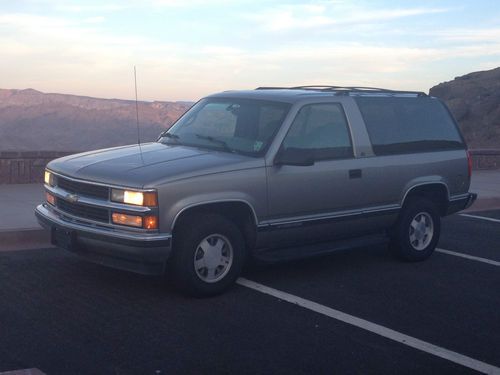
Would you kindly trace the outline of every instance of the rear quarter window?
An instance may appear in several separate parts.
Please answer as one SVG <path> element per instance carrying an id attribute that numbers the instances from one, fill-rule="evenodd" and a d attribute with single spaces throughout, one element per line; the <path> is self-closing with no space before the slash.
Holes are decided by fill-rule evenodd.
<path id="1" fill-rule="evenodd" d="M 356 97 L 356 101 L 363 117 L 372 145 L 375 155 L 385 155 L 460 149 L 464 149 L 465 145 L 454 121 L 449 112 L 439 100 L 426 97 L 411 98 L 395 97 Z"/>

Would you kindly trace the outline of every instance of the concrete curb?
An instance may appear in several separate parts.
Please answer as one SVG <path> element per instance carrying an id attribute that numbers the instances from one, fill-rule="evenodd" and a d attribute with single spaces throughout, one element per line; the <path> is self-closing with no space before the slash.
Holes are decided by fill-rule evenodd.
<path id="1" fill-rule="evenodd" d="M 0 230 L 0 252 L 5 251 L 22 250 L 33 249 L 43 247 L 51 247 L 53 246 L 50 241 L 50 232 L 41 228 L 22 228 L 18 229 Z"/>

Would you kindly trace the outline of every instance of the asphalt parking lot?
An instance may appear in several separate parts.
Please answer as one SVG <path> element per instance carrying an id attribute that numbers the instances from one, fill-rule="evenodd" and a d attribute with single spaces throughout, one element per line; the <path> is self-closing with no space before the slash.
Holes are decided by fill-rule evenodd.
<path id="1" fill-rule="evenodd" d="M 428 260 L 421 263 L 403 263 L 393 259 L 384 247 L 357 249 L 320 258 L 275 265 L 249 267 L 238 285 L 224 295 L 208 299 L 190 299 L 182 296 L 159 278 L 144 277 L 89 264 L 59 249 L 43 249 L 7 252 L 0 252 L 0 371 L 35 367 L 48 374 L 117 374 L 236 373 L 240 374 L 295 373 L 449 373 L 500 372 L 500 210 L 460 216 L 456 215 L 444 219 L 439 250 Z"/>

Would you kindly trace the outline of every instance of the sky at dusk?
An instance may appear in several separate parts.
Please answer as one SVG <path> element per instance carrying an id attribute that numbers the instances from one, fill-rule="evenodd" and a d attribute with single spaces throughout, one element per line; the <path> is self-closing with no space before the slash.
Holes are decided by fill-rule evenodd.
<path id="1" fill-rule="evenodd" d="M 43 91 L 111 98 L 131 99 L 134 95 L 133 66 L 137 66 L 139 98 L 145 100 L 195 100 L 202 96 L 221 90 L 254 88 L 258 86 L 290 86 L 308 84 L 320 84 L 370 86 L 427 91 L 433 85 L 473 71 L 484 70 L 500 66 L 500 4 L 499 0 L 453 1 L 350 1 L 346 0 L 314 1 L 140 0 L 103 1 L 23 0 L 0 0 L 0 88 L 33 88 Z"/>

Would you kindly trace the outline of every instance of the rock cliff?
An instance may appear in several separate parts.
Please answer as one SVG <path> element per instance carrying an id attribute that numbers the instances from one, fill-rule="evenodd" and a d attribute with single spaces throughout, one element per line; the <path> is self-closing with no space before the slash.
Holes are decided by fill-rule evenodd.
<path id="1" fill-rule="evenodd" d="M 440 84 L 431 88 L 429 94 L 442 99 L 446 102 L 457 121 L 470 148 L 500 148 L 500 67 L 492 70 L 471 73 Z"/>

